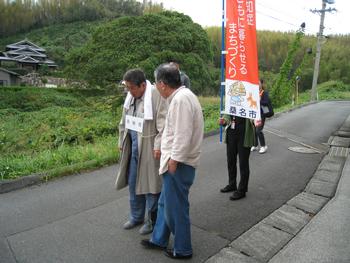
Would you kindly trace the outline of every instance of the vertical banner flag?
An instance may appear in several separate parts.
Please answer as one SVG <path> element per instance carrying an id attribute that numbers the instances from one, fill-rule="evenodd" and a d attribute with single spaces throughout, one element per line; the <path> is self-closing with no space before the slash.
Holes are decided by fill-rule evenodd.
<path id="1" fill-rule="evenodd" d="M 260 119 L 260 107 L 259 88 L 258 65 L 256 35 L 256 23 L 255 0 L 226 0 L 226 8 L 225 41 L 226 47 L 225 78 L 225 107 L 223 113 L 251 119 Z"/>

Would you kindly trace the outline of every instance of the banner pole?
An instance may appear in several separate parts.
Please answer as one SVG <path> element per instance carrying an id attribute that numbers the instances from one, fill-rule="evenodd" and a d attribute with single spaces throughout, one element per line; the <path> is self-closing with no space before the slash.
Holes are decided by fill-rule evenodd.
<path id="1" fill-rule="evenodd" d="M 222 116 L 222 112 L 224 108 L 223 97 L 224 97 L 225 87 L 224 83 L 225 81 L 225 73 L 224 69 L 225 57 L 225 14 L 225 0 L 222 0 L 222 39 L 221 62 L 221 77 L 220 96 L 220 119 Z M 220 143 L 222 143 L 223 131 L 223 127 L 224 126 L 220 125 Z"/>

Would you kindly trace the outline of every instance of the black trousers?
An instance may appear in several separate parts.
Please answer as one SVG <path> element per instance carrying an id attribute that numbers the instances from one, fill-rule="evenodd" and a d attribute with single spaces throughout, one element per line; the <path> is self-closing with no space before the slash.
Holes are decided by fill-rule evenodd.
<path id="1" fill-rule="evenodd" d="M 244 193 L 248 191 L 248 184 L 250 171 L 249 166 L 250 147 L 244 147 L 244 137 L 245 127 L 244 122 L 243 124 L 236 126 L 235 129 L 228 128 L 226 136 L 227 158 L 229 185 L 234 187 L 234 189 Z M 237 189 L 237 156 L 239 157 L 240 179 L 239 184 Z"/>

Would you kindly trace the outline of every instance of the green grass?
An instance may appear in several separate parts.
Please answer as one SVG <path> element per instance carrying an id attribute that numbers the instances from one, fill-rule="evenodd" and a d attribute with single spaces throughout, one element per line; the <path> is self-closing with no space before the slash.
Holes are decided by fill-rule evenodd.
<path id="1" fill-rule="evenodd" d="M 341 82 L 335 81 L 329 81 L 318 85 L 317 89 L 319 100 L 350 100 L 350 85 L 346 85 Z M 307 91 L 300 94 L 300 98 L 299 99 L 301 103 L 308 101 L 310 101 L 311 95 L 311 91 Z"/>
<path id="2" fill-rule="evenodd" d="M 117 151 L 117 145 L 116 136 L 108 136 L 100 139 L 95 143 L 82 146 L 79 145 L 75 146 L 63 145 L 55 149 L 49 149 L 30 154 L 26 153 L 9 155 L 0 158 L 0 175 L 2 180 L 7 179 L 12 179 L 31 174 L 44 173 L 51 177 L 51 176 L 62 175 L 79 171 L 83 169 L 89 169 L 94 167 L 98 167 L 118 161 L 119 155 L 119 151 Z"/>
<path id="3" fill-rule="evenodd" d="M 117 133 L 117 122 L 114 118 L 111 112 L 105 112 L 97 110 L 94 108 L 83 107 L 75 108 L 65 108 L 56 106 L 33 112 L 20 112 L 12 110 L 0 110 L 0 117 L 1 121 L 0 128 L 0 151 L 4 154 L 32 152 L 41 151 L 47 149 L 54 149 L 62 145 L 83 145 L 92 143 L 98 138 Z"/>
<path id="4" fill-rule="evenodd" d="M 350 100 L 350 86 L 338 81 L 328 81 L 317 86 L 318 99 L 321 101 L 324 100 Z M 304 104 L 310 102 L 311 98 L 311 90 L 306 90 L 308 91 L 302 92 L 300 93 L 298 97 L 298 101 L 295 106 Z M 284 111 L 293 108 L 292 104 L 288 104 L 278 108 L 274 111 L 279 112 Z"/>
<path id="5" fill-rule="evenodd" d="M 119 154 L 117 150 L 117 127 L 121 112 L 121 106 L 114 104 L 119 101 L 119 96 L 113 95 L 102 95 L 94 96 L 93 92 L 65 90 L 55 90 L 21 87 L 15 88 L 0 88 L 0 179 L 10 179 L 35 173 L 43 173 L 50 171 L 54 174 L 66 173 L 64 167 L 69 167 L 75 171 L 82 169 L 100 166 L 117 160 Z"/>
<path id="6" fill-rule="evenodd" d="M 204 128 L 205 132 L 213 131 L 218 129 L 218 121 L 220 114 L 220 98 L 218 97 L 201 97 L 200 95 L 199 100 L 202 106 L 205 123 L 204 121 Z"/>

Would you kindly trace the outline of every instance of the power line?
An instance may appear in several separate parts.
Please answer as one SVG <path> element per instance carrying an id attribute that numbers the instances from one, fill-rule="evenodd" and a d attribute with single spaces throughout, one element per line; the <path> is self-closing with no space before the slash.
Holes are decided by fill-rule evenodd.
<path id="1" fill-rule="evenodd" d="M 298 25 L 288 22 L 278 18 L 264 13 L 259 11 L 255 11 L 258 13 L 267 17 L 271 18 L 280 22 L 284 22 L 283 23 L 298 27 L 299 27 Z"/>
<path id="2" fill-rule="evenodd" d="M 273 16 L 267 14 L 259 11 L 255 11 L 258 13 L 262 15 L 270 18 L 283 23 L 290 25 L 296 28 L 298 28 L 301 26 L 296 24 L 295 24 Z M 308 33 L 313 33 L 313 32 L 307 29 L 304 31 L 310 32 Z"/>
<path id="3" fill-rule="evenodd" d="M 290 16 L 291 15 L 283 12 L 280 11 L 282 10 L 278 10 L 262 4 L 257 2 L 257 6 L 258 5 L 264 8 L 269 9 L 277 13 L 284 13 L 285 16 L 289 16 L 287 17 L 294 19 L 293 20 L 299 19 L 296 17 Z"/>
<path id="4" fill-rule="evenodd" d="M 282 23 L 290 25 L 294 27 L 299 28 L 299 25 L 298 25 L 293 22 L 288 22 L 291 21 L 295 21 L 306 22 L 307 26 L 305 30 L 306 33 L 312 35 L 316 34 L 317 32 L 314 28 L 313 30 L 309 29 L 314 27 L 310 27 L 313 23 L 307 21 L 311 18 L 305 15 L 303 16 L 297 16 L 294 14 L 300 14 L 301 11 L 302 12 L 306 14 L 309 10 L 310 9 L 305 7 L 307 6 L 303 6 L 299 8 L 300 12 L 298 11 L 294 11 L 289 13 L 286 11 L 274 8 L 265 4 L 263 4 L 256 2 L 256 4 L 260 7 L 259 9 L 263 8 L 264 9 L 268 9 L 267 12 L 269 12 L 269 10 L 274 11 L 272 12 L 277 14 L 270 15 L 271 12 L 267 14 L 266 12 L 257 10 L 257 13 L 259 13 L 266 17 L 270 18 L 276 21 L 282 22 Z M 283 16 L 283 19 L 278 17 Z M 285 7 L 286 9 L 289 7 Z"/>

